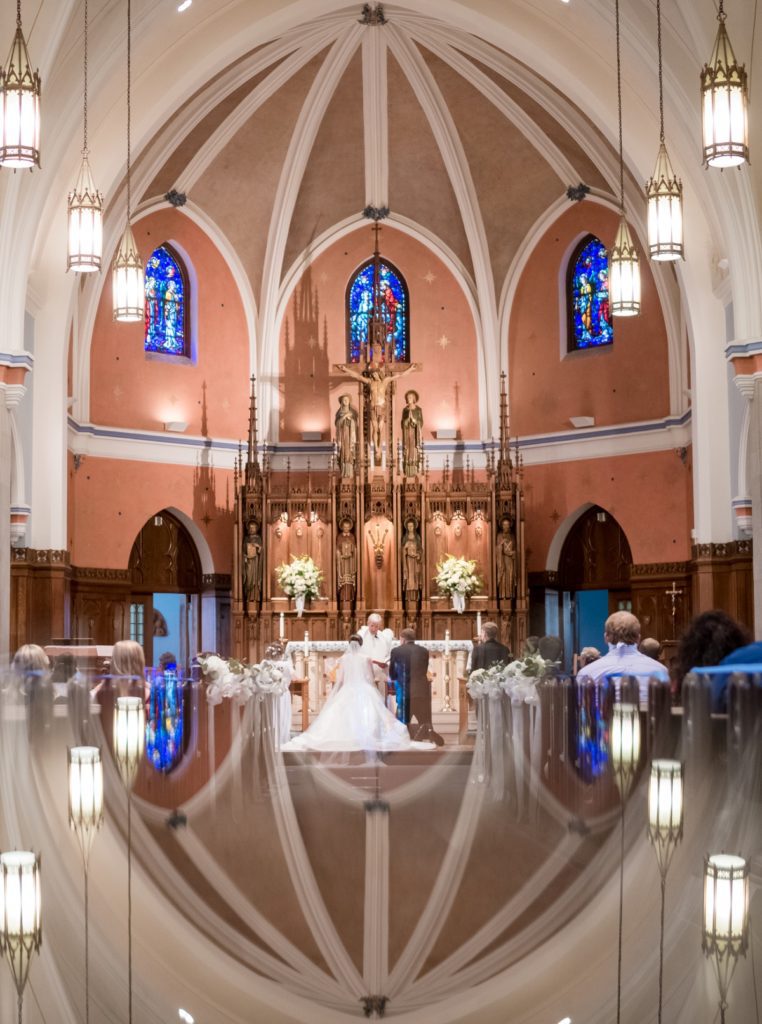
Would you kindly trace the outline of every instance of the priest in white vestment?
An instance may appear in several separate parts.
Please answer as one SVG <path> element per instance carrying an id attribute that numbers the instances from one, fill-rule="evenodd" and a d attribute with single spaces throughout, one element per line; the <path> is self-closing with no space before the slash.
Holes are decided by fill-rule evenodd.
<path id="1" fill-rule="evenodd" d="M 374 681 L 385 702 L 387 697 L 388 669 L 391 651 L 395 637 L 392 630 L 383 628 L 383 617 L 375 612 L 368 617 L 367 624 L 360 629 L 358 634 L 362 639 L 361 653 L 370 659 L 373 672 Z"/>

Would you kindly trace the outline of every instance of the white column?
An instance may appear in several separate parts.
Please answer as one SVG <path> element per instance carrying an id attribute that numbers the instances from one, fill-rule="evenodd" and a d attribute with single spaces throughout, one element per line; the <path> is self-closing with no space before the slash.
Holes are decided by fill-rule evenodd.
<path id="1" fill-rule="evenodd" d="M 10 656 L 9 643 L 10 615 L 10 511 L 11 489 L 11 428 L 10 415 L 6 393 L 9 386 L 2 382 L 0 386 L 0 666 L 4 665 Z"/>
<path id="2" fill-rule="evenodd" d="M 384 996 L 388 975 L 389 913 L 389 805 L 383 800 L 376 798 L 365 803 L 366 839 L 363 964 L 363 980 L 369 996 Z"/>
<path id="3" fill-rule="evenodd" d="M 754 632 L 757 639 L 762 638 L 762 375 L 755 374 L 752 378 L 746 378 L 744 392 L 750 400 L 750 408 L 747 461 L 747 484 L 752 503 L 753 572 L 754 604 Z"/>

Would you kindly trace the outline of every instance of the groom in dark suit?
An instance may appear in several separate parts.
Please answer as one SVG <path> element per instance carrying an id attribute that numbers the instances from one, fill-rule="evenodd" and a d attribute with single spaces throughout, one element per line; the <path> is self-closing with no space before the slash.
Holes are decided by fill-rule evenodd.
<path id="1" fill-rule="evenodd" d="M 401 644 L 391 650 L 389 669 L 389 678 L 395 684 L 397 704 L 397 717 L 406 724 L 414 740 L 433 742 L 440 747 L 444 744 L 443 738 L 434 731 L 432 723 L 431 696 L 431 688 L 427 673 L 429 660 L 429 651 L 416 643 L 416 632 L 411 629 L 403 629 L 400 634 Z M 416 718 L 417 726 L 414 730 L 411 726 L 411 718 Z"/>

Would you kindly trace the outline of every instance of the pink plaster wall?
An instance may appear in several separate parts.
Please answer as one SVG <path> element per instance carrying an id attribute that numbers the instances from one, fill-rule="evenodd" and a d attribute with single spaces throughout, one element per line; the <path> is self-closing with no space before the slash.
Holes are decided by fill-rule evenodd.
<path id="1" fill-rule="evenodd" d="M 202 532 L 208 544 L 214 564 L 214 573 L 229 573 L 232 569 L 232 472 L 220 470 L 207 473 L 190 467 L 108 459 L 87 456 L 76 473 L 70 463 L 70 502 L 69 539 L 72 563 L 80 567 L 127 568 L 131 548 L 141 528 L 150 517 L 164 508 L 177 508 L 193 520 Z M 201 517 L 208 514 L 211 522 L 205 524 Z"/>
<path id="2" fill-rule="evenodd" d="M 692 521 L 692 490 L 690 464 L 685 465 L 673 450 L 600 459 L 532 466 L 525 469 L 526 535 L 529 571 L 545 571 L 550 544 L 560 525 L 570 514 L 585 504 L 597 504 L 611 513 L 624 531 L 630 545 L 634 563 L 672 562 L 690 559 L 690 532 Z"/>
<path id="3" fill-rule="evenodd" d="M 398 425 L 405 389 L 417 389 L 424 415 L 424 438 L 430 441 L 436 428 L 456 427 L 463 438 L 479 437 L 476 334 L 471 310 L 456 279 L 440 259 L 418 241 L 385 225 L 382 230 L 380 250 L 406 278 L 410 297 L 411 361 L 424 363 L 422 372 L 409 375 L 396 391 L 394 419 Z M 348 387 L 332 369 L 334 364 L 346 361 L 345 291 L 348 281 L 359 265 L 373 254 L 372 232 L 369 226 L 361 228 L 332 245 L 307 268 L 288 303 L 280 338 L 281 391 L 279 398 L 280 440 L 299 440 L 303 430 L 320 430 L 326 439 L 332 435 L 338 396 L 346 390 L 356 396 L 357 384 Z M 318 314 L 315 318 L 313 304 L 311 324 L 295 323 L 295 309 L 304 289 L 317 298 Z M 286 357 L 286 338 L 292 347 L 297 336 L 298 352 Z M 443 336 L 450 341 L 443 348 L 440 342 Z"/>
<path id="4" fill-rule="evenodd" d="M 190 259 L 197 276 L 198 341 L 196 364 L 179 363 L 166 357 L 150 358 L 143 350 L 144 324 L 114 323 L 111 310 L 112 296 L 110 274 L 104 274 L 104 284 L 95 322 L 91 350 L 91 419 L 94 423 L 132 429 L 162 430 L 164 423 L 173 419 L 188 422 L 188 434 L 202 433 L 202 392 L 206 383 L 207 418 L 206 429 L 210 437 L 239 437 L 247 422 L 249 366 L 249 341 L 241 299 L 232 273 L 219 251 L 203 231 L 182 213 L 169 207 L 138 221 L 133 230 L 143 260 L 162 242 L 174 241 Z"/>
<path id="5" fill-rule="evenodd" d="M 509 331 L 509 380 L 512 430 L 524 435 L 569 430 L 571 416 L 595 416 L 596 426 L 660 418 L 669 414 L 669 375 L 666 330 L 648 260 L 641 250 L 642 311 L 638 317 L 614 317 L 614 344 L 600 349 L 566 354 L 561 352 L 560 333 L 566 321 L 565 288 L 567 255 L 581 237 L 592 232 L 609 248 L 613 243 L 619 216 L 595 202 L 573 203 L 541 237 L 521 274 L 512 307 Z"/>

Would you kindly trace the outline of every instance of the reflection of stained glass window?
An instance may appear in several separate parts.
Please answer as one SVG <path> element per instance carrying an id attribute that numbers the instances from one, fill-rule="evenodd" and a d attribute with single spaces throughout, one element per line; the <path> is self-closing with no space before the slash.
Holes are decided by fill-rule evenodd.
<path id="1" fill-rule="evenodd" d="M 607 252 L 600 240 L 593 236 L 588 236 L 575 251 L 570 261 L 568 275 L 569 331 L 568 347 L 570 351 L 609 344 L 613 343 L 613 328 L 609 304 L 609 269 Z"/>
<path id="2" fill-rule="evenodd" d="M 590 783 L 603 774 L 609 761 L 610 736 L 605 704 L 610 690 L 606 682 L 593 685 L 578 685 L 577 702 L 577 766 L 578 772 L 583 781 Z"/>
<path id="3" fill-rule="evenodd" d="M 408 362 L 410 358 L 408 321 L 409 315 L 408 292 L 404 280 L 397 270 L 383 260 L 380 264 L 380 284 L 378 290 L 381 308 L 380 313 L 385 326 L 387 342 L 394 344 L 394 361 Z M 359 362 L 363 351 L 362 346 L 368 342 L 370 326 L 374 313 L 374 304 L 377 290 L 374 283 L 375 265 L 371 259 L 357 273 L 351 281 L 347 290 L 348 358 L 349 362 Z"/>
<path id="4" fill-rule="evenodd" d="M 166 244 L 155 249 L 148 261 L 145 271 L 145 351 L 181 356 L 188 355 L 187 320 L 187 307 L 188 297 L 187 278 L 179 258 Z"/>
<path id="5" fill-rule="evenodd" d="M 146 756 L 157 771 L 169 772 L 179 761 L 183 753 L 183 684 L 178 678 L 176 672 L 155 672 L 150 688 L 149 711 L 146 724 Z"/>

